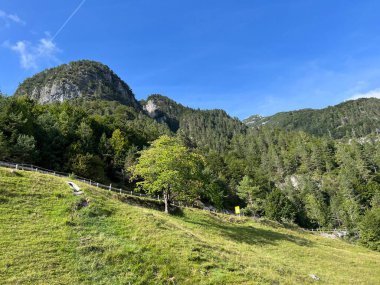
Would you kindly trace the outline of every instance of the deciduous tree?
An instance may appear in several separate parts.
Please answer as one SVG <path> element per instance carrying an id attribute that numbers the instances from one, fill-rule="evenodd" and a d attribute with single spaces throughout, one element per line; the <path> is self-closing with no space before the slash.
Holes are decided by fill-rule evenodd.
<path id="1" fill-rule="evenodd" d="M 146 191 L 150 193 L 162 193 L 165 204 L 165 212 L 168 213 L 170 204 L 174 199 L 179 200 L 189 200 L 196 197 L 202 185 L 201 173 L 204 165 L 204 160 L 202 156 L 191 151 L 184 146 L 175 138 L 164 135 L 152 143 L 151 147 L 141 152 L 141 155 L 136 165 L 131 167 L 132 179 L 144 179 L 136 184 L 140 186 Z"/>

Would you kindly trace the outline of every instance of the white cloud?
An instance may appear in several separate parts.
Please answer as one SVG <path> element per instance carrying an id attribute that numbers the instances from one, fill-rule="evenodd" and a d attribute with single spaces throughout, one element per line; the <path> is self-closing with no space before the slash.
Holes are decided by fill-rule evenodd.
<path id="1" fill-rule="evenodd" d="M 9 14 L 2 10 L 0 10 L 0 19 L 3 24 L 5 27 L 9 27 L 12 22 L 15 23 L 19 24 L 24 25 L 27 23 L 21 19 L 18 15 L 14 14 Z"/>
<path id="2" fill-rule="evenodd" d="M 45 62 L 57 61 L 56 55 L 60 50 L 52 40 L 48 38 L 41 38 L 37 44 L 33 44 L 27 41 L 19 41 L 13 45 L 8 42 L 4 42 L 3 46 L 7 47 L 19 55 L 21 67 L 25 69 L 38 68 L 40 64 Z"/>
<path id="3" fill-rule="evenodd" d="M 355 100 L 361 98 L 379 98 L 380 100 L 380 88 L 377 88 L 364 93 L 358 93 L 354 95 L 348 99 L 346 100 Z"/>

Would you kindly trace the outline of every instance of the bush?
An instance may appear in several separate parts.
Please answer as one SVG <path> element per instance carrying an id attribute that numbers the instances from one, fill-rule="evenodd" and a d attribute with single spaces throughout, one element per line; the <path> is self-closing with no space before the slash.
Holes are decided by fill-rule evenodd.
<path id="1" fill-rule="evenodd" d="M 265 203 L 265 216 L 270 219 L 275 220 L 280 222 L 285 220 L 292 221 L 294 220 L 297 211 L 295 207 L 291 201 L 290 201 L 280 190 L 276 189 L 267 195 Z"/>
<path id="2" fill-rule="evenodd" d="M 76 155 L 74 159 L 72 159 L 72 168 L 74 172 L 80 176 L 81 176 L 93 179 L 104 183 L 106 181 L 104 169 L 105 167 L 104 163 L 100 158 L 99 156 L 88 153 L 84 155 L 80 154 Z"/>
<path id="3" fill-rule="evenodd" d="M 246 207 L 241 209 L 241 213 L 245 216 L 256 216 L 256 212 L 255 209 L 249 206 Z"/>
<path id="4" fill-rule="evenodd" d="M 365 214 L 361 222 L 359 227 L 360 231 L 360 242 L 367 247 L 372 249 L 375 250 L 380 251 L 380 207 L 372 209 Z"/>

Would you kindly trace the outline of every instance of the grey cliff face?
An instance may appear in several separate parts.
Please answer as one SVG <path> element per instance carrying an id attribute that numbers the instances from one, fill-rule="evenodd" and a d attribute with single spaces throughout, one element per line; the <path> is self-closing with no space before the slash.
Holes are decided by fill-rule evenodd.
<path id="1" fill-rule="evenodd" d="M 71 100 L 79 98 L 90 99 L 100 99 L 104 100 L 117 101 L 123 104 L 133 107 L 137 109 L 142 109 L 139 103 L 135 98 L 133 93 L 129 86 L 123 81 L 110 69 L 106 66 L 100 63 L 91 61 L 77 61 L 46 70 L 27 79 L 23 82 L 15 92 L 15 96 L 27 96 L 43 104 L 55 102 L 62 102 L 66 100 Z"/>
<path id="2" fill-rule="evenodd" d="M 40 103 L 43 104 L 55 102 L 62 102 L 66 100 L 72 100 L 70 99 L 81 98 L 82 94 L 79 89 L 79 87 L 71 83 L 61 82 L 54 82 L 50 85 L 46 85 L 41 88 L 35 87 L 32 92 L 30 97 L 36 100 Z"/>

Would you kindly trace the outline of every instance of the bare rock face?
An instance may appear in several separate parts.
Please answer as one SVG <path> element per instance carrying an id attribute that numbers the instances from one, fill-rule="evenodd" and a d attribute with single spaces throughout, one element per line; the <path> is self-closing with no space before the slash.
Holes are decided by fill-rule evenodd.
<path id="1" fill-rule="evenodd" d="M 186 108 L 170 99 L 161 95 L 156 94 L 149 96 L 147 100 L 142 103 L 144 109 L 149 116 L 155 120 L 160 123 L 166 123 L 173 132 L 177 131 L 179 127 L 179 120 L 181 115 L 186 109 Z"/>
<path id="2" fill-rule="evenodd" d="M 156 112 L 159 108 L 158 107 L 154 102 L 153 100 L 148 100 L 145 106 L 144 107 L 144 108 L 152 118 L 155 118 L 157 114 L 156 113 Z"/>
<path id="3" fill-rule="evenodd" d="M 37 101 L 42 104 L 65 101 L 80 98 L 92 100 L 97 99 L 116 101 L 140 110 L 141 106 L 135 98 L 133 93 L 129 86 L 123 81 L 108 67 L 98 62 L 84 60 L 73 62 L 43 71 L 24 81 L 15 92 L 15 96 L 27 96 Z"/>
<path id="4" fill-rule="evenodd" d="M 146 104 L 146 105 L 143 106 L 143 109 L 147 112 L 149 116 L 157 121 L 157 122 L 162 123 L 168 123 L 170 122 L 170 118 L 168 118 L 166 114 L 160 110 L 159 106 L 155 104 L 154 100 L 148 100 Z"/>
<path id="5" fill-rule="evenodd" d="M 78 98 L 82 96 L 82 94 L 79 89 L 79 87 L 71 83 L 68 83 L 60 81 L 58 82 L 54 82 L 49 86 L 44 86 L 41 88 L 35 87 L 31 94 L 31 98 L 38 100 L 42 104 L 54 102 L 58 101 L 63 102 L 64 100 L 68 100 Z"/>

